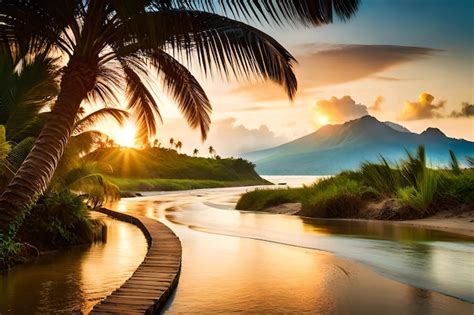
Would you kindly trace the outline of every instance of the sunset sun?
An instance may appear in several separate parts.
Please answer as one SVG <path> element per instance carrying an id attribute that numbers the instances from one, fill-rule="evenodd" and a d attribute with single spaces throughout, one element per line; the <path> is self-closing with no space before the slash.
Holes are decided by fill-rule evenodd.
<path id="1" fill-rule="evenodd" d="M 114 138 L 117 144 L 121 146 L 128 147 L 133 147 L 136 145 L 135 140 L 136 132 L 136 128 L 134 124 L 130 122 L 127 122 L 117 131 Z"/>
<path id="2" fill-rule="evenodd" d="M 329 118 L 327 116 L 319 115 L 317 118 L 319 123 L 322 125 L 327 125 L 329 122 Z"/>

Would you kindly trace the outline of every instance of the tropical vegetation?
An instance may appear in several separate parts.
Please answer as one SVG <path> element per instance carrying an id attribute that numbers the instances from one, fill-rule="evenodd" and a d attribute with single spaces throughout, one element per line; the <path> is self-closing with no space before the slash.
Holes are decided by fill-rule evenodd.
<path id="1" fill-rule="evenodd" d="M 298 214 L 311 217 L 334 218 L 408 219 L 426 217 L 442 210 L 458 211 L 462 212 L 474 208 L 474 168 L 462 169 L 455 154 L 450 151 L 451 167 L 446 169 L 435 169 L 428 167 L 424 147 L 420 146 L 415 154 L 408 152 L 405 159 L 396 163 L 391 163 L 381 156 L 379 163 L 366 162 L 356 171 L 346 171 L 334 176 L 319 181 L 312 185 L 299 188 L 277 189 L 260 189 L 244 194 L 238 202 L 236 208 L 243 210 L 264 211 L 270 207 L 286 203 L 301 203 L 301 210 Z"/>
<path id="2" fill-rule="evenodd" d="M 56 56 L 61 59 L 58 65 L 59 80 L 53 86 L 59 89 L 58 93 L 45 93 L 38 103 L 51 102 L 51 111 L 45 116 L 42 128 L 26 158 L 11 179 L 0 197 L 0 233 L 4 242 L 15 236 L 17 229 L 17 220 L 21 220 L 32 205 L 48 188 L 74 130 L 81 108 L 86 101 L 114 105 L 118 103 L 117 91 L 126 91 L 127 106 L 133 114 L 141 131 L 138 138 L 147 143 L 156 132 L 156 122 L 161 118 L 156 98 L 149 85 L 150 73 L 158 74 L 165 90 L 173 97 L 191 127 L 198 128 L 204 140 L 209 129 L 211 104 L 202 87 L 180 60 L 196 64 L 206 75 L 219 74 L 227 78 L 272 80 L 284 87 L 289 97 L 293 99 L 297 86 L 293 70 L 295 58 L 274 39 L 256 28 L 234 19 L 241 18 L 265 24 L 288 25 L 318 25 L 332 22 L 334 15 L 346 20 L 353 15 L 358 5 L 358 0 L 330 0 L 324 3 L 311 1 L 202 1 L 172 0 L 126 1 L 35 0 L 15 1 L 5 0 L 0 7 L 0 44 L 2 50 L 34 58 Z M 2 90 L 0 95 L 8 95 L 8 91 Z"/>

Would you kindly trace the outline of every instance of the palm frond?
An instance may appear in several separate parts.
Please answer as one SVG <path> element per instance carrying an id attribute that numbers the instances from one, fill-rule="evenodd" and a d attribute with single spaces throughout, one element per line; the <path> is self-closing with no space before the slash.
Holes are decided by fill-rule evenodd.
<path id="1" fill-rule="evenodd" d="M 123 28 L 132 33 L 134 37 L 131 44 L 123 46 L 122 36 L 110 45 L 117 45 L 116 55 L 125 55 L 139 51 L 154 52 L 164 49 L 172 50 L 172 54 L 184 58 L 191 66 L 196 59 L 198 64 L 206 75 L 211 75 L 215 72 L 226 78 L 271 80 L 284 87 L 291 100 L 294 96 L 297 88 L 297 81 L 293 71 L 293 66 L 296 61 L 292 55 L 272 37 L 257 29 L 244 23 L 219 15 L 205 12 L 181 10 L 173 10 L 160 12 L 147 12 L 131 25 L 124 24 Z"/>
<path id="2" fill-rule="evenodd" d="M 168 54 L 164 52 L 159 52 L 151 56 L 154 66 L 158 69 L 158 73 L 160 74 L 165 88 L 177 102 L 179 110 L 181 111 L 189 124 L 193 128 L 199 128 L 201 133 L 202 139 L 206 139 L 210 124 L 210 115 L 212 107 L 208 98 L 204 90 L 196 79 L 189 70 Z"/>
<path id="3" fill-rule="evenodd" d="M 128 99 L 128 107 L 133 113 L 137 122 L 138 130 L 137 139 L 143 143 L 149 143 L 149 138 L 152 137 L 156 134 L 156 118 L 158 117 L 160 121 L 162 120 L 158 105 L 156 102 L 154 97 L 136 72 L 126 64 L 124 64 L 124 70 L 127 82 L 126 95 Z"/>
<path id="4" fill-rule="evenodd" d="M 227 15 L 257 22 L 269 24 L 284 25 L 286 24 L 295 25 L 299 24 L 316 26 L 333 22 L 335 16 L 339 17 L 342 21 L 348 19 L 355 14 L 358 8 L 359 0 L 264 0 L 255 1 L 241 0 L 222 0 L 218 1 L 212 0 L 156 0 L 151 2 L 159 9 L 182 8 L 184 7 L 195 10 L 204 10 L 212 12 L 222 12 Z"/>
<path id="5" fill-rule="evenodd" d="M 129 113 L 126 111 L 121 109 L 106 107 L 108 108 L 103 108 L 93 112 L 80 119 L 75 123 L 74 130 L 74 134 L 80 133 L 89 128 L 93 126 L 101 120 L 111 118 L 117 122 L 118 124 L 123 125 L 128 117 L 129 117 Z"/>

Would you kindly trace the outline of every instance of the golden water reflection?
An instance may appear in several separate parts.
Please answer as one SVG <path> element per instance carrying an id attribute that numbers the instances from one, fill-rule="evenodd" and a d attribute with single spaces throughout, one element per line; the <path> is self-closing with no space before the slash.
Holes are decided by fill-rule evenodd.
<path id="1" fill-rule="evenodd" d="M 470 280 L 474 275 L 470 267 L 474 262 L 472 254 L 472 240 L 453 234 L 404 226 L 386 225 L 379 222 L 349 222 L 330 220 L 314 220 L 290 216 L 240 212 L 226 208 L 229 200 L 235 200 L 235 195 L 226 190 L 175 193 L 123 200 L 127 211 L 147 215 L 169 225 L 181 239 L 183 246 L 183 265 L 178 288 L 164 311 L 171 314 L 192 313 L 230 313 L 365 314 L 471 314 L 474 309 L 472 304 L 434 292 L 397 282 L 413 283 L 432 288 L 437 285 L 467 298 L 474 293 Z M 350 260 L 342 259 L 327 252 L 332 252 Z M 363 262 L 359 265 L 351 260 Z"/>
<path id="2" fill-rule="evenodd" d="M 147 248 L 147 243 L 141 231 L 132 225 L 104 217 L 103 219 L 108 226 L 107 243 L 97 243 L 90 246 L 83 246 L 67 249 L 54 254 L 42 257 L 36 262 L 16 266 L 6 273 L 0 275 L 0 314 L 49 314 L 63 312 L 67 314 L 74 312 L 86 313 L 99 301 L 110 293 L 128 279 L 144 258 Z"/>

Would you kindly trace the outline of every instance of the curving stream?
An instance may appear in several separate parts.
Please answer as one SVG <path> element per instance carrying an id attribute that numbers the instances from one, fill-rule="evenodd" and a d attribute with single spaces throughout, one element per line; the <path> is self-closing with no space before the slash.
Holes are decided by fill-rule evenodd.
<path id="1" fill-rule="evenodd" d="M 170 314 L 187 313 L 268 313 L 393 314 L 473 314 L 474 307 L 474 238 L 450 233 L 389 223 L 334 220 L 317 220 L 291 216 L 236 211 L 232 209 L 240 194 L 252 188 L 243 187 L 164 193 L 151 193 L 139 198 L 127 198 L 109 206 L 119 211 L 138 213 L 157 219 L 172 228 L 183 243 L 183 262 L 179 285 L 163 311 Z M 112 291 L 120 275 L 124 281 L 134 264 L 129 262 L 143 254 L 139 246 L 147 246 L 140 231 L 122 234 L 119 247 L 112 247 L 110 242 L 97 252 L 93 248 L 77 254 L 72 252 L 60 254 L 57 259 L 15 267 L 7 277 L 0 277 L 0 313 L 5 313 L 4 302 L 20 310 L 34 309 L 43 314 L 57 303 L 57 309 L 65 311 L 79 310 L 86 312 L 108 291 Z M 298 178 L 291 178 L 291 183 L 298 184 Z"/>

